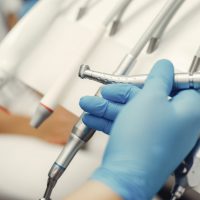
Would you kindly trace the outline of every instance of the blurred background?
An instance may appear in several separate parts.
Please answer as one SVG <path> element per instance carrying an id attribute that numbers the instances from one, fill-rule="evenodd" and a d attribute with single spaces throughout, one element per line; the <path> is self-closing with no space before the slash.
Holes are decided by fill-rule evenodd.
<path id="1" fill-rule="evenodd" d="M 99 26 L 118 0 L 102 0 L 93 1 L 84 15 L 80 17 L 80 9 L 85 2 L 84 0 L 76 1 L 63 0 L 59 13 L 46 31 L 35 44 L 34 49 L 25 55 L 13 77 L 9 79 L 0 91 L 0 103 L 1 107 L 0 118 L 0 157 L 1 161 L 0 170 L 0 200 L 32 200 L 39 199 L 43 194 L 45 188 L 49 169 L 67 141 L 70 131 L 81 112 L 78 103 L 80 97 L 86 95 L 93 95 L 100 84 L 78 80 L 77 72 L 70 68 L 71 63 L 80 54 L 81 48 L 94 31 L 96 26 Z M 200 17 L 200 0 L 194 0 L 186 2 L 171 22 L 165 33 L 157 50 L 151 54 L 146 55 L 146 49 L 142 52 L 133 72 L 135 74 L 147 73 L 151 68 L 152 64 L 158 59 L 167 58 L 173 61 L 177 71 L 187 71 L 200 42 L 198 26 Z M 93 51 L 85 62 L 98 70 L 108 72 L 113 71 L 119 62 L 137 41 L 167 0 L 148 0 L 140 1 L 134 0 L 124 15 L 118 31 L 114 36 L 109 36 L 111 26 L 99 45 Z M 85 148 L 80 151 L 71 164 L 69 168 L 58 184 L 53 195 L 54 200 L 64 199 L 70 193 L 87 180 L 90 175 L 100 163 L 107 140 L 107 136 L 98 132 Z M 65 92 L 63 100 L 52 116 L 37 130 L 30 127 L 30 120 L 41 98 L 60 75 L 68 67 L 70 80 Z M 34 9 L 39 14 L 40 0 L 0 0 L 0 41 L 3 42 L 22 20 L 26 18 Z M 169 199 L 170 189 L 174 181 L 172 177 L 156 198 L 161 200 Z M 189 190 L 181 200 L 193 200 L 200 199 L 200 189 L 195 191 Z M 12 46 L 11 50 L 15 51 L 15 46 Z M 23 43 L 23 37 L 18 37 Z M 24 33 L 28 31 L 25 26 Z"/>

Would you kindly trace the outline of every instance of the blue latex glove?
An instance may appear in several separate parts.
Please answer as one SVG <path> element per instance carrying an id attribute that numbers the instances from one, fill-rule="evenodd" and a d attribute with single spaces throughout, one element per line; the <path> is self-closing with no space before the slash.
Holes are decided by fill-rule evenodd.
<path id="1" fill-rule="evenodd" d="M 108 186 L 125 200 L 149 200 L 154 196 L 165 182 L 169 176 L 178 166 L 181 162 L 191 150 L 195 144 L 199 136 L 200 128 L 200 95 L 197 91 L 191 90 L 180 91 L 169 101 L 167 97 L 171 92 L 173 81 L 173 65 L 169 62 L 164 60 L 157 63 L 154 67 L 146 82 L 144 87 L 133 99 L 125 98 L 131 95 L 131 88 L 128 95 L 126 88 L 124 94 L 120 89 L 118 96 L 115 91 L 112 97 L 113 92 L 112 87 L 116 90 L 116 86 L 106 86 L 104 90 L 107 94 L 110 89 L 110 99 L 124 98 L 126 104 L 126 99 L 128 99 L 128 103 L 123 107 L 115 120 L 110 135 L 111 135 L 105 152 L 103 162 L 93 175 L 92 179 L 102 182 Z M 96 113 L 92 112 L 92 120 L 96 120 L 93 115 L 100 116 L 104 116 L 101 120 L 106 120 L 105 114 L 108 110 L 112 110 L 113 103 L 111 102 L 103 112 L 97 107 Z M 82 107 L 90 107 L 92 104 L 95 109 L 96 101 L 93 105 L 93 100 L 90 98 L 84 98 L 81 102 Z M 86 116 L 84 121 L 89 126 L 91 125 Z M 91 112 L 88 108 L 84 110 Z M 87 106 L 83 105 L 87 101 Z"/>
<path id="2" fill-rule="evenodd" d="M 38 0 L 26 0 L 19 13 L 19 17 L 23 17 L 35 4 L 35 2 L 36 4 Z"/>
<path id="3" fill-rule="evenodd" d="M 115 120 L 118 114 L 126 103 L 136 95 L 140 90 L 140 89 L 132 85 L 126 84 L 113 84 L 102 88 L 101 93 L 103 98 L 95 96 L 89 96 L 81 98 L 80 104 L 81 108 L 87 112 L 88 112 L 83 118 L 83 122 L 89 127 L 106 133 L 109 134 L 114 120 Z"/>

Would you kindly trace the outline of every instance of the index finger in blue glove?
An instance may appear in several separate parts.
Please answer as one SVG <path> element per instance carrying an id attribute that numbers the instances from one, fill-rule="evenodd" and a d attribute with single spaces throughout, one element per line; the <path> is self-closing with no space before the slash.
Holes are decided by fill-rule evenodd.
<path id="1" fill-rule="evenodd" d="M 129 84 L 109 84 L 111 85 L 104 86 L 101 91 L 101 93 L 104 99 L 106 99 L 110 101 L 124 104 L 135 96 L 140 90 L 139 88 L 133 85 Z"/>
<path id="2" fill-rule="evenodd" d="M 163 96 L 167 96 L 171 93 L 173 85 L 174 79 L 174 69 L 173 65 L 170 61 L 166 60 L 160 60 L 155 64 L 146 81 L 144 87 L 144 91 L 147 91 L 154 95 L 157 94 Z"/>
<path id="3" fill-rule="evenodd" d="M 83 123 L 87 126 L 93 129 L 104 132 L 104 133 L 109 134 L 111 130 L 113 123 L 113 121 L 104 119 L 105 118 L 100 118 L 90 114 L 85 114 L 82 120 L 83 120 Z"/>
<path id="4" fill-rule="evenodd" d="M 80 106 L 84 111 L 89 113 L 97 117 L 101 117 L 110 120 L 114 120 L 120 111 L 122 106 L 122 105 L 115 103 L 109 102 L 109 101 L 104 99 L 100 97 L 94 96 L 87 96 L 82 98 L 81 98 L 80 102 Z"/>

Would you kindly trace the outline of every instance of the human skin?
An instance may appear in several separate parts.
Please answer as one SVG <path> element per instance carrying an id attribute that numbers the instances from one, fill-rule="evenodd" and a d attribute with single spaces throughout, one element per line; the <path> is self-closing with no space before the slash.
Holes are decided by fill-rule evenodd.
<path id="1" fill-rule="evenodd" d="M 9 114 L 5 112 L 0 112 L 0 134 L 14 134 L 27 136 L 34 137 L 38 138 L 50 143 L 56 144 L 63 145 L 66 143 L 72 128 L 74 124 L 77 120 L 77 116 L 72 113 L 61 107 L 58 107 L 52 116 L 48 119 L 46 121 L 40 128 L 36 129 L 32 128 L 30 125 L 30 119 L 29 117 L 16 115 Z"/>

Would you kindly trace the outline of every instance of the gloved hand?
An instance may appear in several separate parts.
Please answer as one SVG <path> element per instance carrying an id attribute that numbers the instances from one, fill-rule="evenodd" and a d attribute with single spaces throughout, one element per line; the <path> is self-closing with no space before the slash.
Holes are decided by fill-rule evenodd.
<path id="1" fill-rule="evenodd" d="M 81 108 L 89 114 L 84 114 L 83 121 L 87 126 L 96 130 L 102 131 L 108 134 L 109 134 L 112 127 L 113 122 L 116 118 L 118 114 L 126 103 L 136 95 L 140 90 L 140 89 L 132 85 L 128 84 L 115 84 L 111 85 L 107 85 L 107 86 L 102 88 L 101 93 L 103 98 L 95 96 L 88 96 L 81 98 L 80 103 Z"/>
<path id="2" fill-rule="evenodd" d="M 154 196 L 165 182 L 169 176 L 178 166 L 194 146 L 199 136 L 200 130 L 200 95 L 197 91 L 191 90 L 180 91 L 168 101 L 168 96 L 171 92 L 173 83 L 173 65 L 169 62 L 164 60 L 159 62 L 155 65 L 146 82 L 144 87 L 133 99 L 125 98 L 124 104 L 128 99 L 128 103 L 123 107 L 115 120 L 110 135 L 111 135 L 105 152 L 103 162 L 93 175 L 92 179 L 99 181 L 108 186 L 125 200 L 149 200 Z M 100 116 L 104 116 L 103 119 L 99 118 L 100 121 L 105 119 L 105 113 L 109 111 L 113 104 L 111 102 L 103 112 L 97 108 L 96 113 L 92 112 L 93 115 Z M 84 98 L 81 103 L 88 101 L 88 104 L 93 104 L 92 98 Z M 107 86 L 110 90 L 109 99 L 112 99 L 112 87 L 116 90 L 116 86 Z M 118 97 L 123 99 L 122 91 L 119 91 L 119 95 L 114 92 L 114 98 Z M 92 124 L 87 120 L 83 121 L 89 126 Z M 128 96 L 132 93 L 129 92 Z M 85 111 L 91 111 L 90 109 Z"/>

